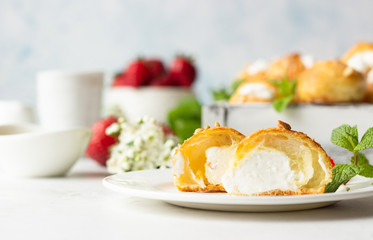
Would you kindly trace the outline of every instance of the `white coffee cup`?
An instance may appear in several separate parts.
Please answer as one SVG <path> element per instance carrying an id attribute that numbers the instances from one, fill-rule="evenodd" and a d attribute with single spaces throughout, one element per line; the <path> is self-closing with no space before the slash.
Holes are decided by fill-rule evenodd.
<path id="1" fill-rule="evenodd" d="M 104 74 L 101 72 L 83 72 L 61 71 L 45 71 L 37 74 L 37 99 L 38 115 L 40 123 L 43 127 L 56 129 L 70 127 L 89 127 L 100 118 L 102 99 L 103 82 Z"/>

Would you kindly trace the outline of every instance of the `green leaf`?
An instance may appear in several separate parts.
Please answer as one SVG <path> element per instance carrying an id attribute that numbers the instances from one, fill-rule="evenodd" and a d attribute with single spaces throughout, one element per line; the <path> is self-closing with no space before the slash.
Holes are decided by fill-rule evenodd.
<path id="1" fill-rule="evenodd" d="M 274 109 L 278 112 L 283 112 L 291 102 L 294 99 L 296 86 L 297 82 L 296 80 L 292 80 L 292 81 L 286 76 L 280 81 L 270 81 L 271 84 L 275 86 L 280 96 L 273 101 L 273 105 Z"/>
<path id="2" fill-rule="evenodd" d="M 359 166 L 352 165 L 346 164 L 338 164 L 334 166 L 333 170 L 333 174 L 332 181 L 328 184 L 326 185 L 325 192 L 329 193 L 331 192 L 335 192 L 339 187 L 341 185 L 350 179 L 358 174 L 359 174 L 360 170 L 361 170 Z"/>
<path id="3" fill-rule="evenodd" d="M 292 96 L 288 96 L 286 97 L 280 98 L 273 101 L 273 106 L 276 111 L 279 112 L 279 113 L 284 111 L 291 102 L 292 101 L 294 97 Z"/>
<path id="4" fill-rule="evenodd" d="M 373 127 L 371 128 L 369 128 L 364 134 L 360 142 L 354 149 L 355 152 L 367 149 L 373 147 Z"/>
<path id="5" fill-rule="evenodd" d="M 369 165 L 369 161 L 366 156 L 366 155 L 362 153 L 358 153 L 358 162 L 357 164 L 358 166 Z M 353 164 L 354 164 L 354 156 L 352 156 L 350 160 L 350 163 Z"/>
<path id="6" fill-rule="evenodd" d="M 201 106 L 198 101 L 194 98 L 185 98 L 180 101 L 178 105 L 168 113 L 168 122 L 170 126 L 182 142 L 183 141 L 193 135 L 195 129 L 201 127 Z"/>
<path id="7" fill-rule="evenodd" d="M 237 79 L 232 83 L 231 88 L 232 93 L 234 93 L 241 84 L 247 80 L 244 79 Z"/>
<path id="8" fill-rule="evenodd" d="M 370 178 L 373 178 L 373 166 L 371 165 L 370 165 L 369 161 L 366 156 L 366 155 L 362 153 L 358 153 L 358 164 L 357 164 L 360 168 L 360 170 L 359 175 Z M 350 162 L 352 164 L 354 164 L 354 157 L 351 157 Z"/>
<path id="9" fill-rule="evenodd" d="M 336 145 L 347 149 L 352 152 L 356 152 L 354 150 L 356 146 L 358 143 L 358 136 L 357 127 L 356 125 L 352 127 L 346 124 L 344 124 L 337 128 L 333 129 L 331 138 L 331 142 Z"/>
<path id="10" fill-rule="evenodd" d="M 231 93 L 225 88 L 220 88 L 222 89 L 212 90 L 212 93 L 214 101 L 228 101 L 231 96 Z"/>

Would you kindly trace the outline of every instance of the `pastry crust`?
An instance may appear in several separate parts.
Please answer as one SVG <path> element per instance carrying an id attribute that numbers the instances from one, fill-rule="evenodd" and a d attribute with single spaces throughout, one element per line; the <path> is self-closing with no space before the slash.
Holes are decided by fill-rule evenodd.
<path id="1" fill-rule="evenodd" d="M 296 53 L 293 53 L 288 55 L 273 62 L 268 68 L 266 72 L 268 79 L 273 80 L 280 80 L 287 76 L 290 80 L 294 80 L 298 78 L 299 74 L 301 74 L 306 68 L 306 67 L 302 61 L 300 54 Z"/>
<path id="2" fill-rule="evenodd" d="M 229 100 L 229 103 L 234 104 L 239 104 L 253 102 L 270 102 L 276 97 L 277 93 L 276 88 L 271 84 L 269 82 L 267 78 L 264 74 L 259 74 L 255 76 L 252 76 L 239 86 Z"/>
<path id="3" fill-rule="evenodd" d="M 297 87 L 296 96 L 299 102 L 332 104 L 333 103 L 341 103 L 360 102 L 364 99 L 365 91 L 365 83 L 364 76 L 359 72 L 339 61 L 331 60 L 332 61 L 319 62 L 315 63 L 313 67 L 304 71 L 299 77 Z"/>
<path id="4" fill-rule="evenodd" d="M 207 127 L 203 129 L 197 129 L 194 135 L 185 141 L 176 151 L 172 160 L 174 183 L 180 191 L 190 192 L 191 191 L 224 191 L 224 188 L 220 184 L 215 185 L 209 182 L 205 174 L 205 169 L 206 157 L 205 153 L 208 148 L 215 147 L 230 146 L 239 143 L 245 136 L 232 128 L 222 127 L 218 124 L 214 128 Z"/>
<path id="5" fill-rule="evenodd" d="M 305 134 L 304 133 L 290 130 L 290 125 L 279 121 L 279 128 L 271 128 L 259 130 L 246 137 L 238 146 L 232 163 L 228 171 L 233 171 L 245 158 L 249 152 L 259 146 L 264 146 L 272 148 L 276 148 L 276 150 L 283 152 L 293 161 L 293 165 L 301 167 L 294 170 L 306 172 L 310 166 L 314 169 L 310 170 L 313 174 L 307 183 L 296 190 L 281 190 L 277 189 L 269 191 L 252 194 L 250 195 L 292 195 L 315 194 L 324 193 L 326 184 L 330 182 L 332 178 L 332 165 L 327 154 L 319 144 Z M 232 195 L 248 195 L 240 192 L 233 192 Z M 319 161 L 322 161 L 321 165 Z"/>

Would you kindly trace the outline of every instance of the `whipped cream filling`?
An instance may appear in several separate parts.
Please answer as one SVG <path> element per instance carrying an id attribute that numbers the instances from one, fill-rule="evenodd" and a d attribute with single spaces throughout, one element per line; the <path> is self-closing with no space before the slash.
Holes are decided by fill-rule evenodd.
<path id="1" fill-rule="evenodd" d="M 309 55 L 302 55 L 301 58 L 301 60 L 303 64 L 306 68 L 311 68 L 314 64 L 315 60 L 313 56 Z"/>
<path id="2" fill-rule="evenodd" d="M 176 175 L 178 177 L 183 174 L 184 174 L 184 159 L 180 151 L 177 151 L 174 157 L 174 161 L 175 161 L 173 168 L 173 175 Z"/>
<path id="3" fill-rule="evenodd" d="M 367 77 L 367 83 L 372 84 L 373 84 L 373 69 L 372 69 L 368 72 Z"/>
<path id="4" fill-rule="evenodd" d="M 365 52 L 357 53 L 350 58 L 347 62 L 347 65 L 353 68 L 358 71 L 362 72 L 366 72 L 369 68 L 373 67 L 373 51 L 363 51 Z"/>
<path id="5" fill-rule="evenodd" d="M 249 65 L 247 69 L 247 73 L 250 75 L 256 75 L 258 73 L 265 71 L 268 67 L 268 62 L 262 59 L 260 59 L 253 62 L 253 63 Z"/>
<path id="6" fill-rule="evenodd" d="M 237 163 L 237 166 L 231 165 L 231 167 L 223 177 L 223 186 L 228 193 L 240 194 L 244 194 L 248 195 L 266 192 L 273 190 L 290 190 L 294 191 L 298 189 L 298 187 L 296 183 L 303 180 L 304 176 L 302 172 L 296 173 L 290 166 L 290 160 L 288 156 L 282 152 L 271 149 L 266 148 L 262 149 L 253 150 Z"/>
<path id="7" fill-rule="evenodd" d="M 209 148 L 205 151 L 206 156 L 205 173 L 205 174 L 209 182 L 216 185 L 218 184 L 222 184 L 222 178 L 228 168 L 230 160 L 232 159 L 236 149 L 236 148 L 235 144 L 231 146 L 213 147 Z"/>
<path id="8" fill-rule="evenodd" d="M 275 94 L 274 90 L 268 87 L 266 84 L 262 83 L 246 83 L 246 84 L 241 87 L 240 86 L 239 92 L 241 95 L 245 95 L 262 99 L 271 100 L 274 98 Z"/>
<path id="9" fill-rule="evenodd" d="M 327 170 L 327 169 L 322 159 L 322 157 L 319 153 L 318 160 L 318 161 L 321 167 L 326 174 Z"/>

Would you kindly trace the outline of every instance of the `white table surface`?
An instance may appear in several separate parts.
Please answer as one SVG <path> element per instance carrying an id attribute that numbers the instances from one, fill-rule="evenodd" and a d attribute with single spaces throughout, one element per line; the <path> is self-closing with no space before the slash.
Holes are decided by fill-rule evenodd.
<path id="1" fill-rule="evenodd" d="M 148 200 L 122 195 L 104 188 L 101 180 L 108 175 L 105 170 L 89 159 L 80 159 L 66 177 L 58 178 L 18 179 L 0 176 L 0 239 L 124 239 L 194 239 L 340 239 L 373 239 L 373 198 L 347 201 L 340 202 L 332 206 L 320 209 L 303 211 L 280 213 L 241 213 L 208 211 L 182 208 L 158 201 Z"/>

